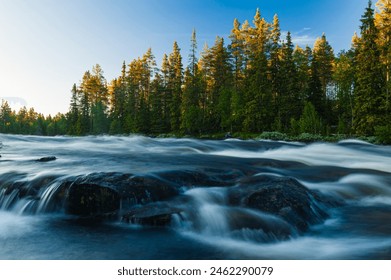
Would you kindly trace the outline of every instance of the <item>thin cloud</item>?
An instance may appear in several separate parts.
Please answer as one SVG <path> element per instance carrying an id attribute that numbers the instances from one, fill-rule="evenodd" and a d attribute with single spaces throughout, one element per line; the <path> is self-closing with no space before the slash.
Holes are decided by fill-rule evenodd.
<path id="1" fill-rule="evenodd" d="M 3 100 L 7 101 L 9 103 L 10 107 L 14 109 L 18 109 L 20 108 L 28 105 L 27 101 L 24 98 L 20 97 L 0 97 L 0 101 Z"/>
<path id="2" fill-rule="evenodd" d="M 313 45 L 317 38 L 317 37 L 310 34 L 310 32 L 312 29 L 308 27 L 307 27 L 295 32 L 291 32 L 291 35 L 293 44 L 298 45 L 301 47 L 304 47 L 308 45 L 311 46 Z M 282 34 L 282 40 L 285 41 L 286 36 L 288 32 L 287 31 L 283 31 Z"/>

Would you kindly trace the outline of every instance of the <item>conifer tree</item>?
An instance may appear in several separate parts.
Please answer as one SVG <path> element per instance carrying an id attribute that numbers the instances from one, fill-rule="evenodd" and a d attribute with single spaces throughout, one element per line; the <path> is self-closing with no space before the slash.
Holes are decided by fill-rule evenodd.
<path id="1" fill-rule="evenodd" d="M 244 126 L 244 130 L 251 132 L 259 132 L 270 129 L 273 122 L 273 114 L 270 110 L 272 103 L 272 94 L 268 79 L 268 63 L 266 53 L 266 47 L 269 36 L 269 24 L 261 16 L 258 8 L 253 20 L 254 26 L 248 30 L 249 36 L 246 37 L 247 53 L 249 54 L 248 59 L 246 73 L 246 98 Z"/>
<path id="2" fill-rule="evenodd" d="M 231 130 L 232 119 L 231 118 L 231 108 L 232 86 L 232 68 L 230 54 L 224 44 L 224 39 L 220 37 L 216 37 L 215 45 L 211 48 L 211 56 L 212 60 L 211 67 L 211 76 L 213 81 L 212 90 L 210 109 L 211 114 L 215 116 L 210 118 L 212 130 L 217 131 L 221 130 L 226 131 Z"/>
<path id="3" fill-rule="evenodd" d="M 71 135 L 79 135 L 81 134 L 80 121 L 80 99 L 79 101 L 80 94 L 76 84 L 74 84 L 71 91 L 72 95 L 71 96 L 70 109 L 67 116 L 68 120 L 68 129 L 67 133 Z"/>
<path id="4" fill-rule="evenodd" d="M 0 133 L 9 133 L 11 132 L 12 120 L 12 110 L 7 101 L 6 100 L 2 100 L 1 102 L 0 111 Z"/>
<path id="5" fill-rule="evenodd" d="M 175 132 L 179 132 L 180 128 L 181 120 L 180 121 L 181 113 L 182 91 L 183 74 L 183 70 L 182 57 L 180 53 L 180 49 L 176 41 L 174 43 L 172 52 L 169 56 L 169 81 L 168 86 L 170 94 L 169 109 L 170 107 L 170 119 L 171 131 Z"/>
<path id="6" fill-rule="evenodd" d="M 282 68 L 282 64 L 281 57 L 282 59 L 281 46 L 281 33 L 279 19 L 277 13 L 273 19 L 272 29 L 270 36 L 270 63 L 269 61 L 270 69 L 270 76 L 272 92 L 274 106 L 273 106 L 276 113 L 276 119 L 274 123 L 274 129 L 281 130 L 281 115 L 283 94 L 281 91 L 281 87 L 283 84 Z"/>
<path id="7" fill-rule="evenodd" d="M 237 19 L 235 19 L 233 25 L 230 36 L 231 43 L 228 47 L 231 55 L 233 68 L 233 86 L 231 102 L 231 124 L 232 126 L 231 131 L 239 131 L 242 129 L 244 105 L 245 100 L 244 93 L 244 80 L 245 58 L 245 38 L 244 33 L 241 29 L 241 25 Z"/>
<path id="8" fill-rule="evenodd" d="M 361 21 L 361 37 L 358 46 L 356 56 L 357 70 L 356 72 L 357 78 L 355 90 L 355 122 L 354 126 L 357 133 L 363 135 L 373 135 L 375 126 L 381 125 L 384 121 L 385 112 L 382 109 L 384 104 L 383 93 L 385 81 L 381 63 L 379 63 L 381 54 L 377 44 L 378 32 L 374 19 L 374 11 L 370 0 Z"/>
<path id="9" fill-rule="evenodd" d="M 338 56 L 335 61 L 335 69 L 333 73 L 333 79 L 335 83 L 335 86 L 337 102 L 335 110 L 338 118 L 338 132 L 345 134 L 350 134 L 353 123 L 353 119 L 354 97 L 353 90 L 355 83 L 355 73 L 354 56 L 354 52 L 355 51 L 351 50 L 347 52 L 341 52 Z"/>
<path id="10" fill-rule="evenodd" d="M 378 30 L 379 30 L 378 43 L 381 53 L 381 61 L 384 67 L 385 75 L 385 94 L 383 107 L 385 112 L 385 123 L 388 124 L 387 128 L 391 134 L 391 94 L 391 0 L 379 0 L 376 4 L 378 11 L 375 16 L 375 23 Z"/>
<path id="11" fill-rule="evenodd" d="M 186 134 L 192 134 L 192 135 L 200 133 L 201 129 L 201 124 L 202 116 L 200 106 L 200 74 L 198 69 L 197 48 L 196 32 L 193 30 L 191 41 L 191 47 L 189 57 L 189 64 L 185 71 L 184 79 L 183 92 L 181 115 L 181 131 Z"/>
<path id="12" fill-rule="evenodd" d="M 291 117 L 295 119 L 299 117 L 301 112 L 301 103 L 299 94 L 298 79 L 296 66 L 294 60 L 294 48 L 290 32 L 288 32 L 286 37 L 286 41 L 282 47 L 282 54 L 280 74 L 281 79 L 279 84 L 281 97 L 280 98 L 280 112 L 279 118 L 281 122 L 281 127 L 279 127 L 280 131 L 287 131 L 290 125 Z"/>

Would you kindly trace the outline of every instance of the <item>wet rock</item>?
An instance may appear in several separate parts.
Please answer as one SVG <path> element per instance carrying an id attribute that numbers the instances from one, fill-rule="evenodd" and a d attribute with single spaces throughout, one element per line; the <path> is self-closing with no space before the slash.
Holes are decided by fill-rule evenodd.
<path id="1" fill-rule="evenodd" d="M 144 206 L 135 208 L 122 216 L 122 221 L 129 223 L 135 224 L 157 226 L 166 226 L 170 224 L 172 219 L 172 215 L 176 214 L 180 215 L 181 209 L 164 204 L 156 203 L 158 204 L 151 204 Z"/>
<path id="2" fill-rule="evenodd" d="M 73 215 L 90 216 L 98 215 L 115 211 L 119 210 L 120 204 L 120 196 L 116 191 L 109 188 L 94 184 L 84 183 L 80 184 L 76 182 L 70 185 L 67 195 L 66 202 L 66 212 Z"/>
<path id="3" fill-rule="evenodd" d="M 239 205 L 250 208 L 260 210 L 264 212 L 279 216 L 300 231 L 306 231 L 309 225 L 321 222 L 328 217 L 323 204 L 319 196 L 292 178 L 271 176 L 261 175 L 263 176 L 254 176 L 246 180 L 242 181 L 240 185 L 229 190 L 229 202 L 234 205 Z"/>
<path id="4" fill-rule="evenodd" d="M 138 176 L 130 174 L 116 173 L 95 173 L 84 176 L 75 177 L 72 182 L 64 182 L 70 186 L 66 200 L 67 210 L 68 213 L 79 215 L 95 215 L 108 212 L 117 211 L 120 207 L 125 211 L 137 205 L 141 205 L 154 202 L 167 200 L 179 194 L 179 191 L 177 187 L 152 176 Z"/>
<path id="5" fill-rule="evenodd" d="M 35 160 L 38 162 L 46 162 L 55 161 L 57 158 L 54 156 L 49 156 L 47 157 L 42 157 L 42 158 Z"/>
<path id="6" fill-rule="evenodd" d="M 174 170 L 170 171 L 161 172 L 156 174 L 158 177 L 179 187 L 185 186 L 186 187 L 202 186 L 206 187 L 219 186 L 227 186 L 232 185 L 232 180 L 242 175 L 239 171 L 223 170 Z"/>

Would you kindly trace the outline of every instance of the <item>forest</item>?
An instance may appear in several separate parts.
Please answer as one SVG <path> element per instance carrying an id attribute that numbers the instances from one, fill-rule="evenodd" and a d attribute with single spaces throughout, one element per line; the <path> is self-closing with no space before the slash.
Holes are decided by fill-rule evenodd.
<path id="1" fill-rule="evenodd" d="M 390 93 L 391 89 L 391 1 L 379 0 L 374 6 L 370 0 L 361 18 L 360 33 L 353 35 L 351 49 L 335 54 L 324 33 L 311 47 L 295 46 L 290 32 L 281 32 L 279 17 L 275 15 L 272 22 L 266 22 L 258 8 L 252 21 L 240 22 L 235 18 L 228 40 L 217 36 L 213 46 L 198 47 L 195 29 L 190 37 L 188 58 L 182 57 L 180 46 L 174 41 L 171 53 L 164 55 L 159 68 L 151 49 L 129 63 L 124 62 L 117 78 L 109 82 L 105 79 L 103 69 L 97 64 L 84 73 L 79 84 L 71 86 L 69 112 L 46 116 L 26 107 L 14 112 L 6 100 L 2 100 L 0 110 L 0 133 L 43 135 L 71 135 L 75 136 L 109 134 L 124 134 L 137 133 L 152 136 L 182 136 L 201 137 L 228 134 L 237 137 L 248 135 L 262 135 L 266 138 L 296 137 L 303 135 L 358 137 L 374 136 L 379 143 L 391 143 Z"/>

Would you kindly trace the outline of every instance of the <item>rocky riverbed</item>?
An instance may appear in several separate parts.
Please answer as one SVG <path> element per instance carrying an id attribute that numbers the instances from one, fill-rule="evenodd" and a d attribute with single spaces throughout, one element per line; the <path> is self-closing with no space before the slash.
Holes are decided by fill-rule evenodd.
<path id="1" fill-rule="evenodd" d="M 308 144 L 250 140 L 246 141 L 236 140 L 215 141 L 184 139 L 155 139 L 138 136 L 116 137 L 110 136 L 76 138 L 0 135 L 0 258 L 5 259 L 206 259 L 244 259 L 248 258 L 273 259 L 391 259 L 391 227 L 387 222 L 391 217 L 391 147 L 374 145 L 354 140 L 331 144 L 320 143 Z"/>

